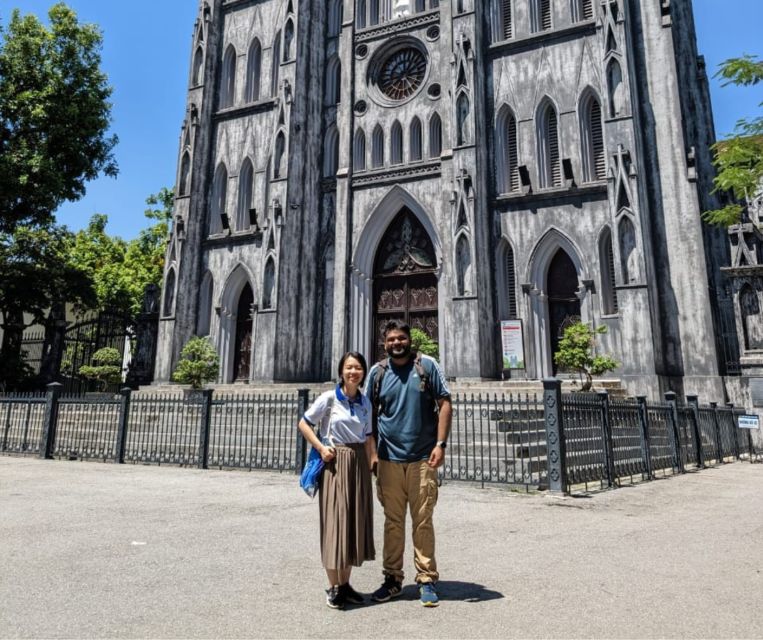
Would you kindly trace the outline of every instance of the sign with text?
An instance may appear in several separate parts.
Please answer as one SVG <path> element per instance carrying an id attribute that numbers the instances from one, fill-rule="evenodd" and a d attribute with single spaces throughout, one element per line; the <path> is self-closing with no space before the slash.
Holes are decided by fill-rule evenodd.
<path id="1" fill-rule="evenodd" d="M 738 427 L 748 429 L 760 429 L 759 419 L 759 415 L 740 415 L 738 418 Z"/>
<path id="2" fill-rule="evenodd" d="M 505 370 L 525 368 L 522 324 L 522 320 L 506 320 L 500 322 L 502 351 L 503 369 Z"/>

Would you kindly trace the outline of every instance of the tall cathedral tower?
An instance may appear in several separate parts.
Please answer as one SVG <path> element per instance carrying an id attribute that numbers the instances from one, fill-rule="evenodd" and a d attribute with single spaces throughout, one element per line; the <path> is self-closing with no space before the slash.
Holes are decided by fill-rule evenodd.
<path id="1" fill-rule="evenodd" d="M 315 381 L 329 379 L 341 353 L 354 348 L 374 359 L 381 350 L 381 328 L 389 318 L 403 319 L 439 341 L 445 374 L 458 378 L 541 377 L 555 373 L 553 354 L 564 327 L 578 319 L 608 328 L 603 347 L 622 363 L 619 374 L 632 392 L 655 395 L 668 387 L 722 399 L 721 327 L 728 311 L 718 268 L 726 259 L 725 237 L 702 224 L 699 212 L 712 207 L 710 154 L 713 130 L 704 65 L 697 53 L 690 0 L 201 0 L 193 37 L 187 111 L 180 138 L 174 226 L 168 247 L 156 378 L 167 380 L 184 343 L 194 334 L 209 335 L 222 357 L 220 382 L 263 380 Z M 511 319 L 519 330 L 523 368 L 503 369 L 500 322 Z"/>

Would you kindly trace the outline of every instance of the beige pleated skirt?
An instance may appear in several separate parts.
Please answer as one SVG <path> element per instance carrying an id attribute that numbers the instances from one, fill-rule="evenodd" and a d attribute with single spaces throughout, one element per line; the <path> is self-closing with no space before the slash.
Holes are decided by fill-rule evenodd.
<path id="1" fill-rule="evenodd" d="M 326 569 L 337 570 L 352 566 L 360 566 L 364 561 L 376 559 L 373 537 L 373 511 L 372 484 L 364 444 L 337 445 L 335 459 L 324 467 L 321 477 L 319 493 L 321 555 L 323 565 Z"/>

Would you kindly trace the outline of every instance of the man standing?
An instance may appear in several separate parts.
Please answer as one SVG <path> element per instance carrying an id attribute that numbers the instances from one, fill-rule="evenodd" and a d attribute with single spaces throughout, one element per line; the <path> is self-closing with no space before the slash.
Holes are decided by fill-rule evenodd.
<path id="1" fill-rule="evenodd" d="M 402 589 L 405 522 L 407 507 L 411 511 L 414 559 L 421 602 L 424 606 L 435 607 L 440 603 L 434 586 L 439 577 L 435 557 L 435 538 L 432 517 L 438 494 L 437 468 L 443 464 L 447 439 L 451 424 L 452 408 L 449 391 L 438 363 L 428 356 L 411 352 L 410 326 L 394 319 L 386 324 L 384 333 L 385 349 L 389 357 L 373 366 L 365 389 L 377 415 L 378 441 L 378 468 L 377 493 L 385 515 L 383 554 L 384 583 L 371 597 L 380 603 L 399 595 Z"/>

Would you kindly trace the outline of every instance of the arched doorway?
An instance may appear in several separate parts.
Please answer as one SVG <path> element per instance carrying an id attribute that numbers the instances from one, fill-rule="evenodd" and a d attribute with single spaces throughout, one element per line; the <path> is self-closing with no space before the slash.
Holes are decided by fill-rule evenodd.
<path id="1" fill-rule="evenodd" d="M 570 257 L 563 249 L 559 248 L 552 259 L 549 265 L 545 290 L 547 294 L 548 306 L 549 329 L 548 333 L 550 340 L 553 372 L 557 373 L 557 367 L 553 360 L 553 354 L 557 351 L 559 343 L 565 329 L 571 324 L 581 320 L 581 307 L 580 300 L 577 294 L 579 285 L 578 280 L 578 274 L 574 264 Z"/>
<path id="2" fill-rule="evenodd" d="M 252 340 L 252 315 L 254 298 L 252 288 L 247 282 L 240 294 L 237 308 L 234 350 L 233 381 L 248 381 L 250 377 L 250 371 Z"/>
<path id="3" fill-rule="evenodd" d="M 374 354 L 377 359 L 384 357 L 383 338 L 383 327 L 389 320 L 396 319 L 405 321 L 413 328 L 421 329 L 434 340 L 438 341 L 438 299 L 437 294 L 436 255 L 431 238 L 413 213 L 404 206 L 390 224 L 380 242 L 375 257 L 373 274 L 374 282 L 373 298 L 374 302 Z"/>

